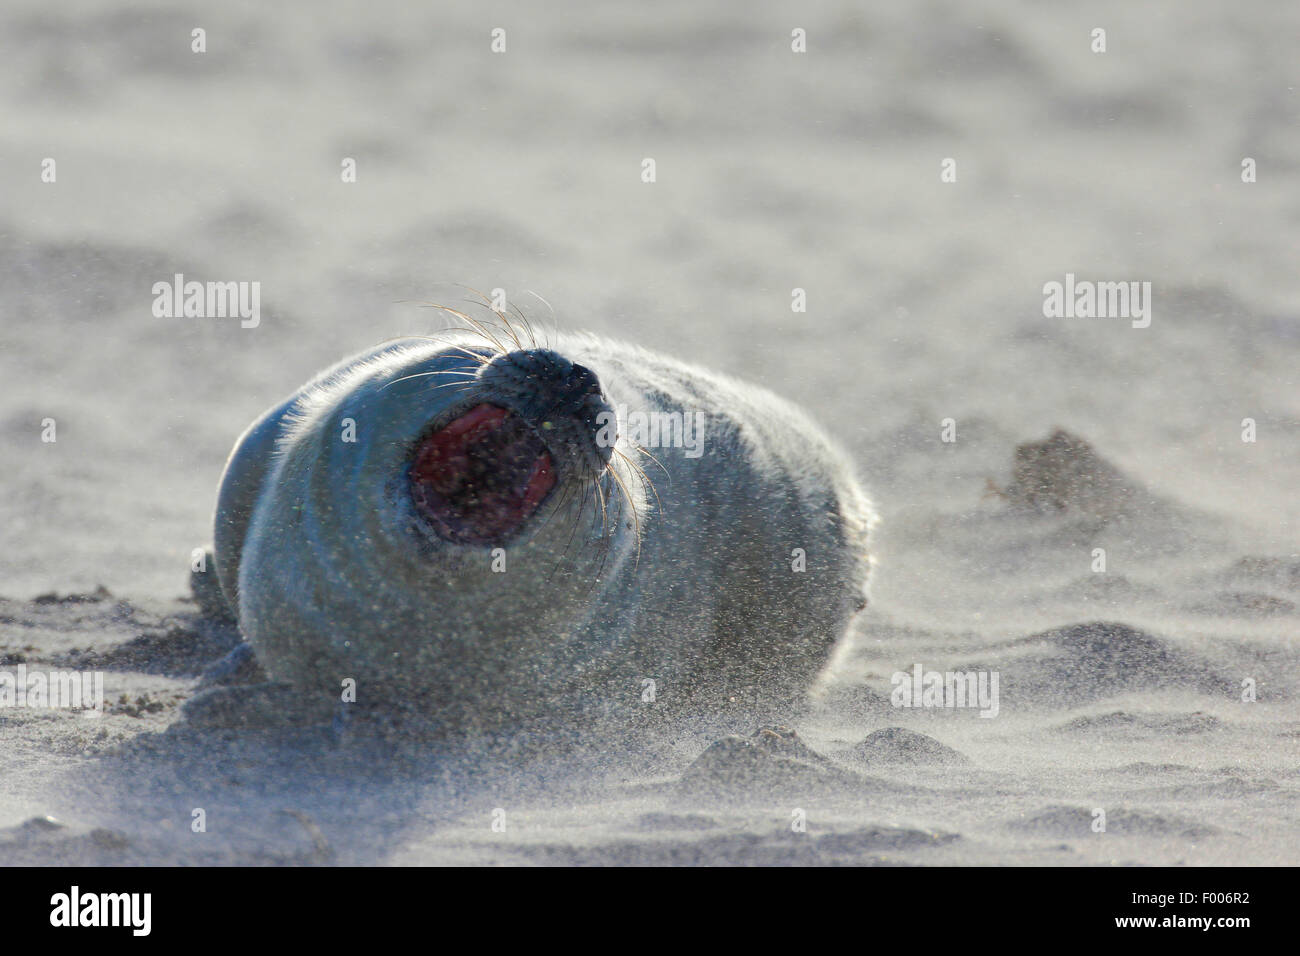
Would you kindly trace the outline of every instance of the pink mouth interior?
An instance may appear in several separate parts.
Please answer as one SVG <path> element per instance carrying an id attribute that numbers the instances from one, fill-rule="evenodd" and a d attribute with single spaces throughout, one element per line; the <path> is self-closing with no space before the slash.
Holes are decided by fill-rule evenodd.
<path id="1" fill-rule="evenodd" d="M 517 532 L 557 483 L 551 458 L 536 432 L 520 417 L 503 408 L 481 403 L 424 439 L 415 453 L 410 474 L 412 497 L 418 512 L 442 537 L 458 543 L 491 544 L 505 540 Z"/>

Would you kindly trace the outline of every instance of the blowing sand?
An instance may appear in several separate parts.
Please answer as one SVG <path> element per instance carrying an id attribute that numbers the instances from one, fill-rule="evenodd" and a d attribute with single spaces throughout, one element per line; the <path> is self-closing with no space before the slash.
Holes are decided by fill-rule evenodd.
<path id="1" fill-rule="evenodd" d="M 745 5 L 743 13 L 682 3 L 637 7 L 371 3 L 305 16 L 253 4 L 69 3 L 58 9 L 16 0 L 0 13 L 0 168 L 6 188 L 0 218 L 0 669 L 102 671 L 105 715 L 0 707 L 0 863 L 806 863 L 1289 864 L 1300 858 L 1300 387 L 1297 10 L 1276 3 L 1097 5 L 1078 11 L 1032 4 Z M 419 301 L 459 302 L 455 284 L 505 291 L 537 321 L 625 338 L 765 385 L 805 406 L 849 449 L 882 514 L 871 601 L 822 701 L 780 728 L 722 741 L 703 733 L 575 752 L 355 745 L 326 730 L 199 732 L 180 715 L 201 671 L 239 640 L 233 626 L 205 616 L 187 592 L 191 549 L 209 543 L 215 487 L 239 430 L 320 367 L 387 337 L 439 327 Z M 1044 316 L 1044 284 L 1067 279 L 1151 283 L 1149 320 Z M 261 283 L 259 320 L 155 316 L 153 286 L 185 279 Z M 998 709 L 894 707 L 895 675 L 923 671 L 998 674 Z M 807 30 L 808 53 L 790 52 L 792 28 Z M 490 52 L 492 28 L 507 29 L 507 52 Z M 207 53 L 190 52 L 193 28 L 206 29 Z M 791 312 L 792 289 L 806 290 L 807 313 Z M 1107 29 L 1106 53 L 1089 49 L 1096 26 Z"/>

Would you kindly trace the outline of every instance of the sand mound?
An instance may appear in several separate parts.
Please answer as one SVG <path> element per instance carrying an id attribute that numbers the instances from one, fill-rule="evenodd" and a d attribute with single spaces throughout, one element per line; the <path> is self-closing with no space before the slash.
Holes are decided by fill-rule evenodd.
<path id="1" fill-rule="evenodd" d="M 927 735 L 900 727 L 888 727 L 874 732 L 849 750 L 843 751 L 842 755 L 870 764 L 892 764 L 915 765 L 919 764 L 962 765 L 970 762 L 964 755 Z"/>

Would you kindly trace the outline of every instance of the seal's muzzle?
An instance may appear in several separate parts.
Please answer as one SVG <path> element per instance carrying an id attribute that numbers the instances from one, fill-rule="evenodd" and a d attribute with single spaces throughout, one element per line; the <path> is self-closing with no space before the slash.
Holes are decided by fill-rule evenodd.
<path id="1" fill-rule="evenodd" d="M 462 544 L 496 544 L 514 535 L 557 483 L 551 457 L 535 430 L 519 416 L 503 408 L 481 403 L 430 435 L 419 445 L 412 463 L 410 477 L 412 497 L 419 514 L 445 539 Z"/>
<path id="2" fill-rule="evenodd" d="M 611 412 L 594 372 L 547 349 L 503 353 L 483 365 L 475 379 L 474 394 L 485 399 L 423 439 L 415 450 L 410 469 L 411 496 L 419 515 L 437 535 L 453 543 L 487 545 L 504 544 L 520 530 L 561 479 L 594 480 L 606 467 L 613 451 L 596 441 L 600 412 Z"/>

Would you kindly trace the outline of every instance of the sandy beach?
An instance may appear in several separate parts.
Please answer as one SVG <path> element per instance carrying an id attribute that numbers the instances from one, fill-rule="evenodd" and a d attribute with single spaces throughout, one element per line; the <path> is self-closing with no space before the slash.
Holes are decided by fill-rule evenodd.
<path id="1" fill-rule="evenodd" d="M 298 12 L 253 4 L 12 0 L 0 14 L 0 176 L 0 671 L 65 669 L 103 673 L 104 714 L 0 706 L 0 864 L 562 864 L 1295 865 L 1300 859 L 1300 74 L 1294 53 L 1300 10 L 1278 3 L 846 3 L 701 5 L 320 3 Z M 606 741 L 570 754 L 346 745 L 326 729 L 198 731 L 181 712 L 204 670 L 239 642 L 237 627 L 206 614 L 189 592 L 192 551 L 210 544 L 217 480 L 240 431 L 321 368 L 384 339 L 445 327 L 431 301 L 463 308 L 469 289 L 503 289 L 531 320 L 558 331 L 592 330 L 758 383 L 803 406 L 846 449 L 880 511 L 870 601 L 821 696 L 780 730 L 722 744 L 702 730 L 631 749 Z M 897 706 L 891 697 L 912 671 L 998 674 L 998 709 Z M 186 281 L 258 283 L 256 317 L 158 315 L 156 285 Z M 1050 284 L 1124 284 L 1123 314 L 1052 314 Z"/>

